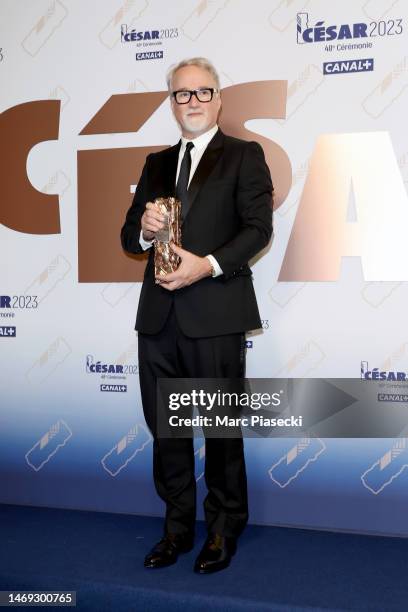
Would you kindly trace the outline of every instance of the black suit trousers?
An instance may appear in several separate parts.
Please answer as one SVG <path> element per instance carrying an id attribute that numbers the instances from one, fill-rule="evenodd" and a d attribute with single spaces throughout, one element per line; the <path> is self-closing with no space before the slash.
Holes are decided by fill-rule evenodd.
<path id="1" fill-rule="evenodd" d="M 156 490 L 166 505 L 165 531 L 182 534 L 194 532 L 196 515 L 196 485 L 194 465 L 194 438 L 161 438 L 156 435 L 156 379 L 168 377 L 179 378 L 239 378 L 244 376 L 245 360 L 245 337 L 243 333 L 238 333 L 212 337 L 194 338 L 187 337 L 180 328 L 174 307 L 172 307 L 163 330 L 156 334 L 139 333 L 139 373 L 144 415 L 153 437 L 153 473 Z M 217 532 L 230 537 L 238 537 L 246 525 L 248 518 L 248 500 L 243 438 L 206 438 L 205 477 L 208 493 L 204 501 L 204 511 L 208 532 Z"/>

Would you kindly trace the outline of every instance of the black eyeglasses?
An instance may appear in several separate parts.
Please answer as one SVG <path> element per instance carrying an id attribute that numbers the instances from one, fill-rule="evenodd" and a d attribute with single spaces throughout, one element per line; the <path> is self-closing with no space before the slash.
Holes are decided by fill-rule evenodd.
<path id="1" fill-rule="evenodd" d="M 220 91 L 215 88 L 202 88 L 194 90 L 180 90 L 172 92 L 172 96 L 173 96 L 177 104 L 186 104 L 190 102 L 192 95 L 195 95 L 198 101 L 204 103 L 210 102 L 213 98 L 214 93 L 218 93 Z"/>

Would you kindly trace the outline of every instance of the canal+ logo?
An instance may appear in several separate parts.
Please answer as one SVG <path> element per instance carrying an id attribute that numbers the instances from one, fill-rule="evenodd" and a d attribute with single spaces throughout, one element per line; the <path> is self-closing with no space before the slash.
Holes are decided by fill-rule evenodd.
<path id="1" fill-rule="evenodd" d="M 361 38 L 367 38 L 368 34 L 367 30 L 369 26 L 365 23 L 358 23 L 326 26 L 324 21 L 317 21 L 313 26 L 309 24 L 309 14 L 305 12 L 297 13 L 297 43 L 300 44 L 338 40 Z"/>
<path id="2" fill-rule="evenodd" d="M 368 59 L 350 60 L 344 60 L 324 62 L 323 65 L 323 74 L 327 75 L 336 74 L 352 73 L 361 72 L 370 72 L 374 70 L 374 58 L 366 58 Z"/>
<path id="3" fill-rule="evenodd" d="M 16 336 L 16 327 L 14 326 L 0 326 L 0 338 L 15 338 Z"/>

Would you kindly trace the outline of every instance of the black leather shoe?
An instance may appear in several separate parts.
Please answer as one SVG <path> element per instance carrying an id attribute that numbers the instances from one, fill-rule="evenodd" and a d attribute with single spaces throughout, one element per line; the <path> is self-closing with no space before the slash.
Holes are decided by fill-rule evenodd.
<path id="1" fill-rule="evenodd" d="M 152 549 L 149 554 L 145 557 L 144 566 L 148 568 L 156 568 L 165 567 L 176 563 L 179 554 L 188 552 L 194 547 L 194 538 L 191 534 L 184 535 L 169 533 L 167 533 Z"/>
<path id="2" fill-rule="evenodd" d="M 216 572 L 229 566 L 232 557 L 236 551 L 236 538 L 227 537 L 215 532 L 214 534 L 209 534 L 203 547 L 195 562 L 194 569 L 195 573 L 206 574 Z"/>

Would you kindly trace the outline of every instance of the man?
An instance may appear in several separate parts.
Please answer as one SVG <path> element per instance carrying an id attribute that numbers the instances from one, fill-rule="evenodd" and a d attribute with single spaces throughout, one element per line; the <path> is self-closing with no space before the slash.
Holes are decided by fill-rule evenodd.
<path id="1" fill-rule="evenodd" d="M 194 447 L 192 438 L 161 438 L 157 436 L 156 405 L 156 379 L 165 377 L 190 378 L 238 378 L 244 376 L 245 331 L 261 327 L 248 261 L 268 244 L 272 231 L 272 183 L 261 145 L 225 136 L 216 125 L 221 106 L 219 78 L 212 64 L 202 57 L 181 62 L 170 70 L 167 80 L 173 114 L 181 130 L 181 141 L 175 146 L 148 156 L 121 234 L 122 247 L 131 254 L 150 249 L 135 325 L 139 335 L 139 372 L 144 414 L 153 436 L 153 471 L 156 490 L 167 506 L 163 537 L 145 558 L 145 566 L 152 568 L 167 566 L 177 561 L 178 555 L 193 548 L 196 511 L 196 483 L 194 471 Z M 194 566 L 197 573 L 210 573 L 227 567 L 236 549 L 236 542 L 248 520 L 247 489 L 243 442 L 242 437 L 228 439 L 206 438 L 205 478 L 208 492 L 204 505 L 208 536 Z M 182 201 L 182 248 L 172 245 L 173 249 L 181 259 L 179 269 L 155 280 L 153 241 L 165 220 L 152 200 L 173 195 Z"/>

